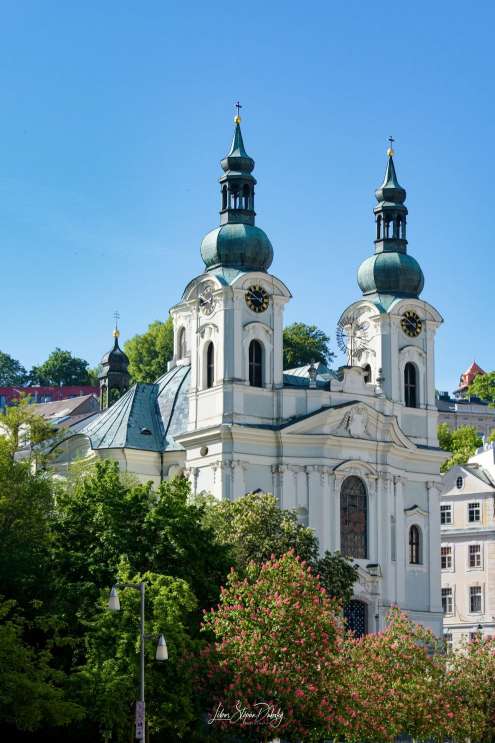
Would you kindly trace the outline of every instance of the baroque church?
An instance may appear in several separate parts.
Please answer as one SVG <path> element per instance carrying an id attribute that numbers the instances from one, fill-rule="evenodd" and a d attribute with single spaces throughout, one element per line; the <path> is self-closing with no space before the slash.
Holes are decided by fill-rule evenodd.
<path id="1" fill-rule="evenodd" d="M 283 281 L 269 272 L 274 250 L 266 233 L 255 224 L 255 162 L 246 152 L 237 115 L 231 149 L 222 161 L 220 225 L 205 236 L 200 247 L 204 270 L 187 284 L 179 301 L 171 309 L 174 327 L 174 355 L 166 373 L 154 383 L 129 386 L 128 359 L 119 346 L 117 330 L 113 349 L 101 359 L 101 412 L 77 425 L 55 449 L 56 467 L 61 474 L 74 459 L 102 457 L 117 461 L 122 470 L 156 483 L 180 474 L 189 478 L 194 493 L 209 492 L 219 499 L 236 499 L 256 489 L 273 493 L 282 508 L 295 509 L 301 522 L 310 526 L 318 536 L 321 550 L 340 551 L 359 566 L 359 577 L 350 609 L 352 625 L 361 633 L 381 629 L 391 605 L 399 605 L 414 619 L 441 635 L 439 468 L 446 455 L 438 448 L 434 372 L 435 334 L 443 319 L 434 307 L 420 298 L 425 278 L 417 261 L 407 252 L 405 191 L 397 179 L 392 148 L 388 149 L 385 178 L 376 192 L 374 254 L 365 259 L 357 271 L 361 296 L 343 311 L 339 324 L 341 338 L 348 352 L 348 364 L 334 372 L 321 365 L 283 370 L 284 310 L 292 295 Z"/>

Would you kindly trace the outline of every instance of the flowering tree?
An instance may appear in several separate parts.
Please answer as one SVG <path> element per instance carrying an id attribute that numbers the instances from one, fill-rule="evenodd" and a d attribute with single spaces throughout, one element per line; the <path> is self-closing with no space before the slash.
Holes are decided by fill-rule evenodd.
<path id="1" fill-rule="evenodd" d="M 390 612 L 386 629 L 382 632 L 348 640 L 345 650 L 348 678 L 351 688 L 352 707 L 348 724 L 342 728 L 342 738 L 347 741 L 371 740 L 390 741 L 400 734 L 407 733 L 415 739 L 444 740 L 451 731 L 454 715 L 452 703 L 446 688 L 445 657 L 440 652 L 433 653 L 438 642 L 434 635 L 423 626 L 413 623 L 397 609 Z"/>
<path id="2" fill-rule="evenodd" d="M 449 691 L 455 705 L 455 715 L 452 721 L 453 726 L 452 735 L 456 740 L 464 740 L 468 739 L 482 743 L 492 743 L 495 739 L 495 637 L 484 638 L 480 636 L 466 644 L 456 653 L 449 657 L 449 671 L 448 675 Z"/>
<path id="3" fill-rule="evenodd" d="M 250 564 L 244 580 L 232 569 L 217 608 L 204 616 L 204 630 L 211 632 L 215 640 L 203 652 L 201 663 L 203 668 L 202 691 L 209 714 L 209 722 L 216 730 L 217 736 L 222 730 L 249 738 L 270 740 L 275 737 L 310 740 L 319 739 L 333 728 L 338 709 L 348 696 L 342 665 L 343 628 L 338 617 L 339 607 L 329 596 L 306 563 L 289 551 L 278 559 L 274 556 L 260 567 Z"/>

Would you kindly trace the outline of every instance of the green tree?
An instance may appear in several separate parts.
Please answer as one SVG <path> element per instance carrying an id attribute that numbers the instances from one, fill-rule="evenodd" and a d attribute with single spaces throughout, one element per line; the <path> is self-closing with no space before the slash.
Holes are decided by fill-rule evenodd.
<path id="1" fill-rule="evenodd" d="M 474 397 L 477 397 L 488 402 L 491 407 L 495 407 L 495 371 L 484 374 L 478 374 L 468 388 L 468 394 Z"/>
<path id="2" fill-rule="evenodd" d="M 315 571 L 320 574 L 320 579 L 330 595 L 345 603 L 351 599 L 353 585 L 357 578 L 357 569 L 338 553 L 327 553 L 319 559 L 319 542 L 312 529 L 299 523 L 296 512 L 292 510 L 280 509 L 275 496 L 265 493 L 250 493 L 235 501 L 218 501 L 211 497 L 201 498 L 206 504 L 204 515 L 205 523 L 212 529 L 220 543 L 229 546 L 232 563 L 239 572 L 243 573 L 251 562 L 259 565 L 274 555 L 278 557 L 292 549 L 300 557 L 309 563 Z"/>
<path id="3" fill-rule="evenodd" d="M 12 357 L 8 354 L 0 351 L 0 386 L 21 386 L 27 383 L 28 377 L 26 369 L 22 366 L 20 362 Z"/>
<path id="4" fill-rule="evenodd" d="M 144 581 L 146 585 L 146 632 L 150 638 L 146 645 L 146 719 L 152 736 L 159 735 L 159 740 L 189 740 L 189 728 L 196 725 L 199 713 L 195 708 L 191 674 L 184 660 L 192 654 L 193 646 L 188 629 L 190 615 L 196 607 L 196 600 L 187 583 L 183 580 L 150 572 L 132 575 L 123 564 L 118 575 L 119 580 L 134 583 Z M 86 709 L 89 725 L 100 733 L 102 740 L 126 743 L 133 737 L 134 705 L 139 689 L 139 595 L 133 590 L 120 589 L 121 611 L 115 614 L 108 610 L 108 586 L 102 593 L 98 609 L 93 620 L 88 623 L 85 638 L 86 653 L 84 661 L 73 677 L 78 691 L 76 698 Z M 169 654 L 169 660 L 158 664 L 154 659 L 157 638 L 162 633 L 166 636 Z M 99 739 L 93 733 L 91 740 Z"/>
<path id="5" fill-rule="evenodd" d="M 30 459 L 34 458 L 38 461 L 43 458 L 43 452 L 37 447 L 48 439 L 55 437 L 55 429 L 39 415 L 35 413 L 29 403 L 29 396 L 22 396 L 0 414 L 0 445 L 12 460 L 19 449 L 30 447 Z"/>
<path id="6" fill-rule="evenodd" d="M 64 689 L 67 681 L 65 674 L 53 666 L 52 651 L 48 648 L 40 648 L 38 639 L 37 647 L 27 644 L 24 638 L 27 624 L 20 614 L 15 612 L 15 601 L 0 600 L 0 721 L 18 730 L 33 731 L 42 728 L 67 725 L 72 721 L 81 719 L 84 715 L 83 707 L 67 699 Z"/>
<path id="7" fill-rule="evenodd" d="M 182 477 L 164 483 L 155 491 L 150 483 L 139 484 L 121 476 L 117 463 L 96 462 L 95 467 L 72 482 L 57 495 L 57 517 L 54 527 L 54 547 L 56 560 L 61 569 L 61 578 L 68 614 L 89 616 L 103 586 L 112 585 L 122 558 L 126 556 L 131 573 L 149 571 L 185 579 L 191 587 L 201 608 L 210 606 L 218 597 L 219 588 L 228 570 L 229 563 L 227 549 L 216 542 L 213 531 L 203 523 L 203 506 L 190 501 L 190 484 Z"/>
<path id="8" fill-rule="evenodd" d="M 167 371 L 167 362 L 173 358 L 173 323 L 170 316 L 165 322 L 157 321 L 151 323 L 144 334 L 134 336 L 125 343 L 124 349 L 129 359 L 129 371 L 133 380 L 137 382 L 153 382 Z"/>
<path id="9" fill-rule="evenodd" d="M 443 463 L 441 467 L 441 472 L 446 472 L 455 465 L 467 463 L 468 459 L 473 455 L 478 447 L 482 446 L 482 440 L 474 427 L 470 426 L 462 426 L 456 429 L 451 429 L 446 422 L 438 425 L 437 431 L 439 444 L 441 448 L 453 455 Z"/>
<path id="10" fill-rule="evenodd" d="M 71 352 L 56 348 L 44 363 L 37 367 L 33 367 L 30 373 L 30 379 L 33 384 L 42 385 L 65 386 L 90 384 L 91 379 L 88 370 L 88 362 L 80 358 L 72 356 Z"/>
<path id="11" fill-rule="evenodd" d="M 283 368 L 288 369 L 306 365 L 315 362 L 320 362 L 324 364 L 330 363 L 334 356 L 328 346 L 330 339 L 326 334 L 315 325 L 307 325 L 300 322 L 296 322 L 284 328 L 283 335 Z"/>

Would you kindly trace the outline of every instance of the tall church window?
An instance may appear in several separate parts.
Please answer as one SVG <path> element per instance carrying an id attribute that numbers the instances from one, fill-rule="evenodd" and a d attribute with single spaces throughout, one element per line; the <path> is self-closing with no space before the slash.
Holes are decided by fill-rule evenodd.
<path id="1" fill-rule="evenodd" d="M 341 553 L 345 556 L 356 558 L 367 558 L 367 531 L 368 525 L 367 492 L 363 481 L 358 476 L 348 476 L 342 484 L 340 497 L 341 521 Z"/>
<path id="2" fill-rule="evenodd" d="M 214 346 L 212 342 L 209 342 L 207 349 L 206 356 L 206 387 L 209 388 L 213 387 L 214 381 Z"/>
<path id="3" fill-rule="evenodd" d="M 417 407 L 417 391 L 417 374 L 415 365 L 409 362 L 405 364 L 404 373 L 404 386 L 405 406 L 414 408 Z"/>
<path id="4" fill-rule="evenodd" d="M 252 340 L 249 346 L 249 382 L 251 386 L 262 387 L 263 381 L 263 350 L 260 342 L 256 340 Z"/>
<path id="5" fill-rule="evenodd" d="M 420 528 L 416 525 L 412 525 L 409 530 L 409 563 L 415 565 L 422 564 L 422 557 L 421 550 L 422 552 L 421 537 L 421 532 Z"/>
<path id="6" fill-rule="evenodd" d="M 178 343 L 178 359 L 184 359 L 187 353 L 186 342 L 186 331 L 184 327 L 179 330 Z"/>

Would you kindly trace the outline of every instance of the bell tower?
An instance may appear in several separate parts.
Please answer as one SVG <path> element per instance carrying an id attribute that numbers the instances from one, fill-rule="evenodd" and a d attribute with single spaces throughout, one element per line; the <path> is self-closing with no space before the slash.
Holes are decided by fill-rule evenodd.
<path id="1" fill-rule="evenodd" d="M 252 174 L 256 162 L 246 152 L 241 129 L 241 119 L 238 111 L 234 121 L 233 139 L 228 153 L 221 161 L 222 174 L 219 179 L 221 200 L 220 225 L 207 233 L 201 243 L 201 257 L 204 263 L 204 271 L 189 283 L 180 302 L 171 309 L 174 325 L 174 364 L 191 363 L 189 425 L 192 430 L 237 422 L 271 424 L 277 416 L 274 390 L 283 388 L 283 308 L 291 296 L 286 286 L 268 271 L 275 253 L 267 234 L 255 224 L 254 200 L 256 180 Z"/>
<path id="2" fill-rule="evenodd" d="M 378 393 L 401 407 L 400 422 L 405 433 L 419 444 L 436 445 L 436 413 L 434 367 L 434 342 L 436 330 L 443 321 L 437 310 L 420 297 L 424 284 L 424 276 L 418 261 L 407 252 L 406 225 L 408 211 L 405 205 L 406 191 L 399 183 L 394 162 L 393 138 L 390 138 L 384 181 L 375 192 L 377 204 L 374 208 L 376 228 L 374 244 L 374 254 L 363 261 L 359 268 L 357 279 L 363 298 L 349 307 L 343 316 L 359 317 L 359 321 L 366 324 L 368 338 L 358 364 L 364 368 L 367 383 L 375 386 Z"/>

